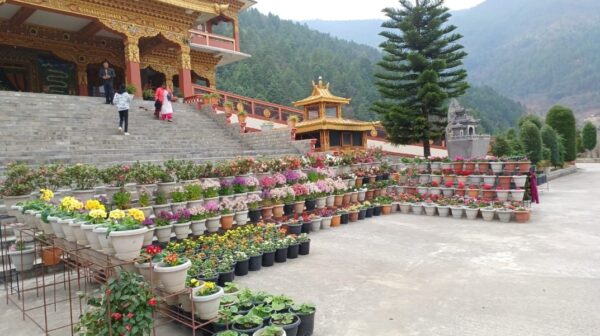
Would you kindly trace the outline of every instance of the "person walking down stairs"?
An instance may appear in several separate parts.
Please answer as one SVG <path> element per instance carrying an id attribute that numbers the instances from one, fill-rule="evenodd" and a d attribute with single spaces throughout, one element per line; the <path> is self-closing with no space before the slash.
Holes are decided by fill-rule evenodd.
<path id="1" fill-rule="evenodd" d="M 121 85 L 117 93 L 114 94 L 113 102 L 117 107 L 119 115 L 119 131 L 124 131 L 124 135 L 129 135 L 128 130 L 128 113 L 133 96 L 127 92 L 125 86 Z"/>
<path id="2" fill-rule="evenodd" d="M 155 95 L 157 100 L 160 104 L 155 104 L 161 106 L 160 112 L 160 116 L 161 120 L 165 120 L 169 122 L 172 122 L 173 107 L 172 105 L 173 95 L 169 88 L 167 87 L 166 83 L 163 83 L 162 87 L 158 88 Z"/>

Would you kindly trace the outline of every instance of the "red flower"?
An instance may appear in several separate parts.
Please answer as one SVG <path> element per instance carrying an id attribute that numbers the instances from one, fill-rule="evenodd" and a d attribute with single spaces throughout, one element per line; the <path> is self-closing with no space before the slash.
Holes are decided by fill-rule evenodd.
<path id="1" fill-rule="evenodd" d="M 127 319 L 128 318 L 130 319 L 134 317 L 134 314 L 131 312 L 130 311 L 127 315 Z"/>
<path id="2" fill-rule="evenodd" d="M 125 324 L 125 328 L 127 331 L 131 331 L 132 327 L 131 325 L 127 324 L 126 326 Z"/>
<path id="3" fill-rule="evenodd" d="M 116 320 L 120 320 L 122 318 L 122 314 L 118 313 L 113 313 L 111 316 L 112 318 Z"/>
<path id="4" fill-rule="evenodd" d="M 149 305 L 153 307 L 157 305 L 157 299 L 155 298 L 151 298 L 148 302 Z"/>
<path id="5" fill-rule="evenodd" d="M 110 295 L 111 294 L 111 290 L 109 289 L 107 289 L 105 293 L 107 294 L 105 295 Z"/>

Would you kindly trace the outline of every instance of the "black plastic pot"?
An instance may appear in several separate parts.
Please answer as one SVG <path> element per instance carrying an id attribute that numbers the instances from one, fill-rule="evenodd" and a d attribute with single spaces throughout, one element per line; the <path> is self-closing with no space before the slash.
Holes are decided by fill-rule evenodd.
<path id="1" fill-rule="evenodd" d="M 389 180 L 390 176 L 390 174 L 388 173 L 384 173 L 383 176 L 383 180 Z"/>
<path id="2" fill-rule="evenodd" d="M 262 324 L 258 327 L 251 329 L 240 329 L 235 323 L 233 324 L 232 325 L 232 330 L 241 333 L 249 335 L 251 335 L 256 331 L 262 328 L 263 326 Z"/>
<path id="3" fill-rule="evenodd" d="M 281 248 L 276 250 L 275 255 L 275 262 L 280 263 L 286 262 L 287 260 L 287 252 L 288 248 L 287 247 L 285 248 Z"/>
<path id="4" fill-rule="evenodd" d="M 240 306 L 238 306 L 238 312 L 237 314 L 241 315 L 245 315 L 255 306 L 253 303 L 252 305 L 244 307 Z"/>
<path id="5" fill-rule="evenodd" d="M 236 264 L 235 269 L 235 275 L 238 276 L 243 276 L 248 274 L 249 270 L 249 259 L 245 259 L 247 260 L 238 261 Z"/>
<path id="6" fill-rule="evenodd" d="M 260 221 L 261 215 L 261 210 L 249 210 L 249 216 L 250 222 L 254 223 L 258 223 Z"/>
<path id="7" fill-rule="evenodd" d="M 306 211 L 313 211 L 316 207 L 316 200 L 307 200 L 305 201 Z"/>
<path id="8" fill-rule="evenodd" d="M 376 177 L 376 181 L 380 181 L 383 180 L 383 175 L 377 175 Z"/>
<path id="9" fill-rule="evenodd" d="M 274 265 L 275 257 L 275 251 L 271 252 L 264 252 L 262 258 L 262 266 L 265 267 L 273 266 Z"/>
<path id="10" fill-rule="evenodd" d="M 218 280 L 217 282 L 220 287 L 224 286 L 226 282 L 233 282 L 235 276 L 234 274 L 234 270 L 233 268 L 230 272 L 220 273 L 219 274 Z"/>
<path id="11" fill-rule="evenodd" d="M 367 211 L 366 212 L 365 217 L 368 218 L 373 217 L 374 208 L 369 208 L 365 210 Z"/>
<path id="12" fill-rule="evenodd" d="M 300 221 L 298 224 L 288 224 L 288 227 L 287 234 L 290 235 L 292 234 L 299 235 L 301 234 L 303 225 L 302 224 Z"/>
<path id="13" fill-rule="evenodd" d="M 257 256 L 250 257 L 249 264 L 249 270 L 252 271 L 256 271 L 260 270 L 262 266 L 262 262 L 263 256 L 261 255 Z"/>
<path id="14" fill-rule="evenodd" d="M 373 216 L 380 216 L 381 214 L 382 207 L 380 206 L 378 206 L 373 208 Z"/>
<path id="15" fill-rule="evenodd" d="M 307 234 L 311 232 L 311 226 L 312 228 L 311 222 L 304 222 L 301 227 L 301 233 L 307 233 Z"/>
<path id="16" fill-rule="evenodd" d="M 300 243 L 299 254 L 302 255 L 308 255 L 310 252 L 310 239 L 309 241 Z"/>
<path id="17" fill-rule="evenodd" d="M 369 182 L 370 178 L 368 176 L 364 176 L 366 177 L 363 177 L 363 185 L 367 185 Z"/>
<path id="18" fill-rule="evenodd" d="M 294 259 L 298 257 L 299 252 L 300 244 L 295 244 L 297 245 L 291 245 L 288 247 L 287 258 L 292 259 Z"/>
<path id="19" fill-rule="evenodd" d="M 295 316 L 295 320 L 292 324 L 288 325 L 277 325 L 279 326 L 285 330 L 286 334 L 286 336 L 297 336 L 298 334 L 298 329 L 300 325 L 301 321 L 301 320 L 296 314 Z M 271 320 L 271 325 L 275 325 L 272 322 Z"/>
<path id="20" fill-rule="evenodd" d="M 293 215 L 294 211 L 294 204 L 285 204 L 284 207 L 284 215 L 289 217 L 289 216 Z"/>
<path id="21" fill-rule="evenodd" d="M 341 214 L 340 219 L 340 223 L 343 224 L 348 224 L 349 222 L 349 214 L 347 213 L 345 214 Z"/>
<path id="22" fill-rule="evenodd" d="M 365 209 L 361 209 L 359 212 L 358 218 L 359 220 L 363 220 L 365 219 L 367 210 Z"/>
<path id="23" fill-rule="evenodd" d="M 219 277 L 218 273 L 216 276 L 212 278 L 208 278 L 202 277 L 200 276 L 196 278 L 199 280 L 201 280 L 205 282 L 214 282 L 214 283 L 218 282 Z"/>
<path id="24" fill-rule="evenodd" d="M 228 330 L 230 325 L 226 324 L 216 323 L 218 322 L 213 322 L 212 325 L 212 329 L 214 333 L 215 333 Z"/>
<path id="25" fill-rule="evenodd" d="M 291 309 L 290 308 L 290 312 L 297 315 L 300 318 L 301 322 L 298 328 L 297 334 L 295 335 L 300 336 L 310 336 L 313 334 L 314 328 L 314 321 L 315 313 L 305 315 L 301 315 Z"/>

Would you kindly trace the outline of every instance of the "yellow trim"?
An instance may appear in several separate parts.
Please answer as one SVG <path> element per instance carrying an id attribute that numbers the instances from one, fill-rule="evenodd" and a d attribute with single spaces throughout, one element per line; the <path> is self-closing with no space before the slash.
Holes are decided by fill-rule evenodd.
<path id="1" fill-rule="evenodd" d="M 320 79 L 318 83 L 313 83 L 313 89 L 310 97 L 294 102 L 293 105 L 297 107 L 304 106 L 316 103 L 330 103 L 345 104 L 349 104 L 351 100 L 346 98 L 336 96 L 331 93 L 329 89 L 329 83 L 325 84 Z"/>
<path id="2" fill-rule="evenodd" d="M 379 123 L 377 122 L 364 122 L 351 120 L 341 119 L 336 119 L 327 118 L 323 119 L 310 120 L 296 124 L 296 128 L 298 134 L 311 132 L 319 130 L 361 131 L 368 132 L 375 130 L 375 126 Z"/>

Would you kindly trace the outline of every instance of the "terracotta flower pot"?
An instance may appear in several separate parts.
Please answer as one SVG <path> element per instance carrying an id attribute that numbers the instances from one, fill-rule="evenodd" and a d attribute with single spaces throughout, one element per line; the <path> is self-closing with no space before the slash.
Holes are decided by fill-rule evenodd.
<path id="1" fill-rule="evenodd" d="M 531 212 L 527 210 L 525 211 L 516 211 L 515 209 L 514 213 L 515 221 L 518 223 L 525 223 L 529 221 L 531 216 Z"/>
<path id="2" fill-rule="evenodd" d="M 525 162 L 519 162 L 518 165 L 519 172 L 522 173 L 529 172 L 531 166 L 531 162 L 527 161 Z"/>
<path id="3" fill-rule="evenodd" d="M 475 163 L 473 162 L 468 162 L 464 163 L 464 170 L 467 171 L 474 171 L 475 169 Z"/>
<path id="4" fill-rule="evenodd" d="M 498 179 L 498 184 L 497 186 L 502 189 L 509 189 L 512 180 L 512 176 L 499 176 Z"/>
<path id="5" fill-rule="evenodd" d="M 455 189 L 455 195 L 457 196 L 464 197 L 466 192 L 466 189 L 462 188 L 464 189 L 457 189 L 459 188 Z"/>
<path id="6" fill-rule="evenodd" d="M 362 187 L 363 183 L 363 179 L 362 178 L 358 178 L 355 180 L 355 184 L 356 188 L 358 188 Z"/>
<path id="7" fill-rule="evenodd" d="M 272 215 L 277 218 L 283 217 L 284 213 L 284 205 L 282 204 L 278 205 L 273 206 L 272 211 Z"/>
<path id="8" fill-rule="evenodd" d="M 351 193 L 347 193 L 343 196 L 343 200 L 342 204 L 345 205 L 349 204 L 351 200 Z"/>
<path id="9" fill-rule="evenodd" d="M 444 175 L 443 178 L 443 183 L 444 185 L 449 182 L 453 183 L 454 184 L 456 177 L 455 175 Z"/>
<path id="10" fill-rule="evenodd" d="M 417 192 L 417 188 L 412 186 L 410 186 L 405 188 L 405 192 L 411 195 L 415 195 Z"/>
<path id="11" fill-rule="evenodd" d="M 331 220 L 331 227 L 336 227 L 340 226 L 341 222 L 341 216 L 339 215 L 334 215 Z"/>
<path id="12" fill-rule="evenodd" d="M 350 212 L 349 215 L 349 220 L 350 222 L 354 222 L 358 221 L 359 213 L 358 211 L 354 212 Z"/>
<path id="13" fill-rule="evenodd" d="M 468 197 L 471 198 L 478 198 L 479 194 L 479 189 L 469 189 L 468 192 Z"/>
<path id="14" fill-rule="evenodd" d="M 273 207 L 263 207 L 262 210 L 262 218 L 265 220 L 271 219 L 273 215 Z"/>
<path id="15" fill-rule="evenodd" d="M 489 170 L 489 166 L 490 167 L 488 162 L 479 162 L 478 165 L 478 170 L 480 174 L 487 174 Z"/>
<path id="16" fill-rule="evenodd" d="M 61 260 L 62 250 L 58 248 L 49 246 L 42 248 L 42 260 L 45 266 L 50 266 L 57 265 Z"/>
<path id="17" fill-rule="evenodd" d="M 385 215 L 389 215 L 391 212 L 392 207 L 391 204 L 386 204 L 382 205 L 382 214 Z"/>
<path id="18" fill-rule="evenodd" d="M 304 211 L 305 205 L 305 201 L 299 201 L 294 203 L 294 212 L 297 214 L 302 214 Z"/>
<path id="19" fill-rule="evenodd" d="M 463 162 L 453 162 L 452 168 L 455 172 L 463 170 Z"/>
<path id="20" fill-rule="evenodd" d="M 489 200 L 494 199 L 495 195 L 495 190 L 483 190 L 483 198 Z"/>
<path id="21" fill-rule="evenodd" d="M 353 203 L 357 203 L 358 201 L 358 192 L 352 192 L 350 198 L 350 202 Z"/>
<path id="22" fill-rule="evenodd" d="M 365 196 L 365 200 L 370 201 L 373 199 L 374 195 L 374 191 L 372 190 L 367 190 Z"/>
<path id="23" fill-rule="evenodd" d="M 238 114 L 238 117 L 237 115 L 239 123 L 245 123 L 246 121 L 247 115 L 242 115 Z"/>
<path id="24" fill-rule="evenodd" d="M 224 230 L 228 230 L 232 228 L 234 219 L 234 214 L 229 214 L 227 215 L 222 215 L 220 220 L 221 228 Z"/>
<path id="25" fill-rule="evenodd" d="M 339 207 L 341 207 L 343 203 L 344 197 L 344 195 L 335 195 L 335 197 L 334 206 Z"/>
<path id="26" fill-rule="evenodd" d="M 505 162 L 504 165 L 504 172 L 507 173 L 511 173 L 515 171 L 516 167 L 516 163 L 514 162 Z"/>
<path id="27" fill-rule="evenodd" d="M 381 189 L 374 189 L 373 191 L 373 195 L 375 198 L 381 196 Z"/>

